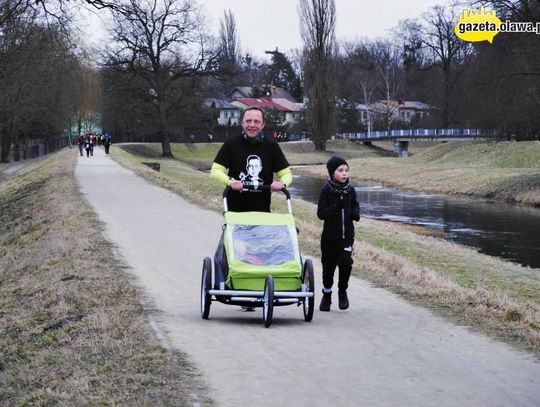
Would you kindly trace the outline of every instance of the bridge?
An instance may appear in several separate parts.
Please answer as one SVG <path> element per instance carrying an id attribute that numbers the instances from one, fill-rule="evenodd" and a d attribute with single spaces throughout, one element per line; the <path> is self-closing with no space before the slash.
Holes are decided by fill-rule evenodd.
<path id="1" fill-rule="evenodd" d="M 375 141 L 394 141 L 394 154 L 399 157 L 408 157 L 408 148 L 409 142 L 414 141 L 446 142 L 449 141 L 474 141 L 497 140 L 503 137 L 501 134 L 494 130 L 459 128 L 452 128 L 450 129 L 406 129 L 382 131 L 359 132 L 353 133 L 343 133 L 335 135 L 337 139 L 356 140 L 368 143 Z"/>

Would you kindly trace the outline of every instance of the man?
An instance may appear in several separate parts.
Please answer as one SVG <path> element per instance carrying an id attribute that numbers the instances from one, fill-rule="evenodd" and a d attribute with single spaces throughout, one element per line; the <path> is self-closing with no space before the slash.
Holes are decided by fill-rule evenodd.
<path id="1" fill-rule="evenodd" d="M 102 141 L 105 149 L 105 153 L 109 155 L 109 151 L 111 143 L 111 136 L 108 132 L 104 132 L 104 133 L 102 136 Z"/>
<path id="2" fill-rule="evenodd" d="M 237 212 L 253 211 L 270 212 L 271 192 L 265 191 L 250 193 L 240 193 L 245 186 L 262 184 L 270 186 L 271 191 L 278 191 L 292 183 L 292 175 L 289 164 L 277 142 L 265 137 L 262 132 L 265 126 L 264 113 L 259 107 L 250 107 L 243 111 L 241 122 L 243 133 L 226 141 L 218 152 L 211 169 L 211 177 L 224 185 L 229 185 L 233 191 L 229 191 L 227 198 L 229 210 Z M 273 181 L 274 172 L 280 181 Z"/>
<path id="3" fill-rule="evenodd" d="M 77 139 L 77 143 L 79 147 L 80 156 L 83 156 L 83 151 L 85 142 L 85 138 L 83 134 L 81 133 L 80 133 Z"/>

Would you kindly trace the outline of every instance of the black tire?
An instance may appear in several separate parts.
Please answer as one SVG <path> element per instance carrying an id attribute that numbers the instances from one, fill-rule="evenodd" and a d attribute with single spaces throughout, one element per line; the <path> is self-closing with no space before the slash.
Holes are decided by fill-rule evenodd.
<path id="1" fill-rule="evenodd" d="M 203 261 L 202 273 L 201 284 L 201 292 L 200 305 L 201 317 L 204 319 L 208 319 L 210 310 L 211 300 L 211 296 L 208 291 L 211 289 L 212 269 L 212 265 L 210 257 L 206 257 Z"/>
<path id="2" fill-rule="evenodd" d="M 315 280 L 313 266 L 311 259 L 307 259 L 304 264 L 304 269 L 303 282 L 308 292 L 313 293 L 313 296 L 309 297 L 305 297 L 303 301 L 303 306 L 304 320 L 307 322 L 311 321 L 313 317 L 315 300 L 314 296 L 315 290 Z"/>
<path id="3" fill-rule="evenodd" d="M 270 275 L 266 277 L 264 290 L 263 301 L 263 314 L 264 326 L 268 328 L 271 325 L 273 316 L 274 294 L 274 284 L 273 277 Z"/>

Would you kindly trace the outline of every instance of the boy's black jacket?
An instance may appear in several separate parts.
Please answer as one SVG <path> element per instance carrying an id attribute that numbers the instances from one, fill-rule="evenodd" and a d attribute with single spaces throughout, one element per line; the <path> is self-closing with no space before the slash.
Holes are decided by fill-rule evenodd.
<path id="1" fill-rule="evenodd" d="M 354 230 L 353 221 L 359 221 L 360 217 L 359 205 L 357 200 L 356 193 L 353 187 L 350 188 L 348 193 L 341 195 L 332 190 L 326 183 L 321 191 L 318 203 L 317 217 L 324 221 L 322 236 L 322 240 L 344 240 L 345 246 L 351 245 L 354 240 Z M 343 195 L 343 214 L 339 203 Z"/>

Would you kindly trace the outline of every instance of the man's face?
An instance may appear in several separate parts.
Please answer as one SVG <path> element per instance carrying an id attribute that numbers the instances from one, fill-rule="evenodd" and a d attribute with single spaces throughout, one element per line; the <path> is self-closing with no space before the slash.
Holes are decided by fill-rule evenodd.
<path id="1" fill-rule="evenodd" d="M 244 113 L 242 122 L 242 126 L 245 133 L 250 137 L 256 137 L 261 131 L 264 127 L 263 117 L 261 112 L 256 110 L 250 110 Z"/>

